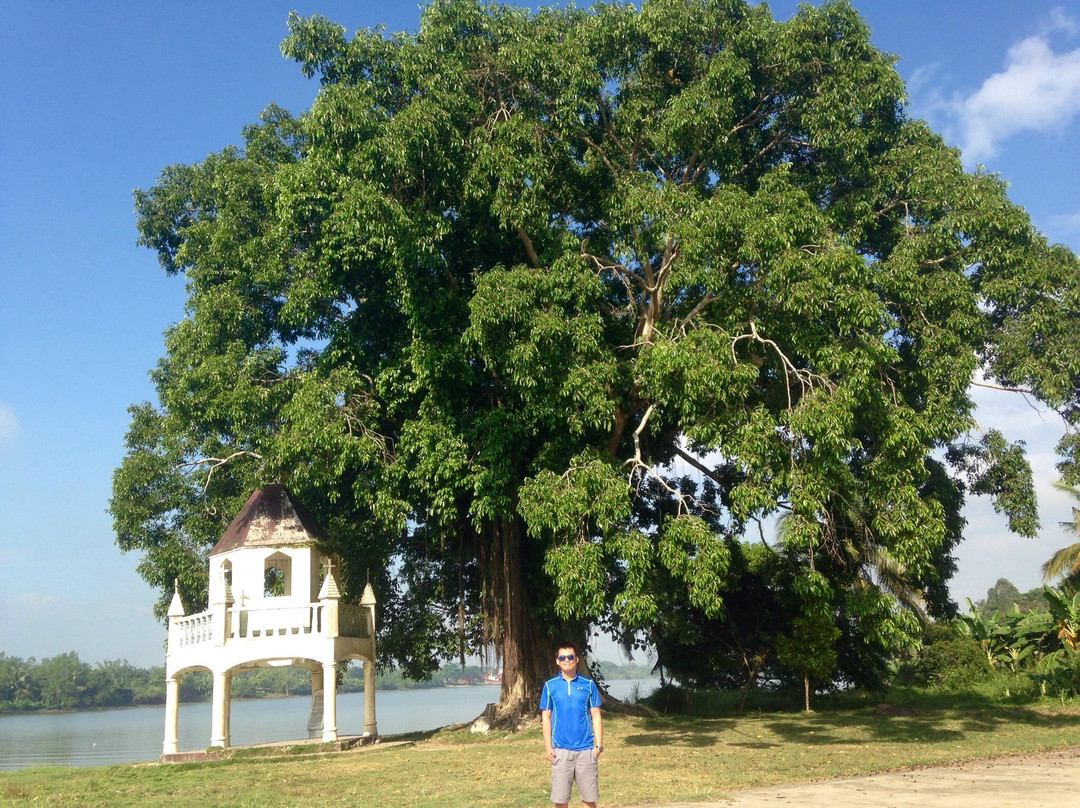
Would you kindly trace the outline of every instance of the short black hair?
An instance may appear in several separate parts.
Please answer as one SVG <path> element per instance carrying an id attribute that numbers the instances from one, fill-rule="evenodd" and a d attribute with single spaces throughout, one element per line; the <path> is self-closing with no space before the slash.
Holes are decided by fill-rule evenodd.
<path id="1" fill-rule="evenodd" d="M 574 651 L 575 656 L 580 656 L 579 648 L 575 642 L 570 640 L 559 640 L 554 645 L 552 650 L 554 655 L 558 655 L 559 650 L 568 648 Z"/>

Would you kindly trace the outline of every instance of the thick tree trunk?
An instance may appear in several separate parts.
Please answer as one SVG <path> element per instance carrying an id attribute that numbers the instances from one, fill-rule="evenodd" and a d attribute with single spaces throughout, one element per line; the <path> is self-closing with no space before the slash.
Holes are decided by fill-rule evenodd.
<path id="1" fill-rule="evenodd" d="M 493 728 L 514 729 L 536 714 L 540 688 L 548 672 L 547 651 L 539 641 L 542 631 L 532 616 L 530 590 L 525 570 L 524 526 L 517 517 L 506 517 L 491 525 L 487 532 L 490 537 L 489 573 L 488 578 L 490 590 L 489 617 L 493 624 L 493 636 L 502 661 L 502 682 L 499 702 L 489 705 L 473 726 L 474 731 L 486 731 Z"/>

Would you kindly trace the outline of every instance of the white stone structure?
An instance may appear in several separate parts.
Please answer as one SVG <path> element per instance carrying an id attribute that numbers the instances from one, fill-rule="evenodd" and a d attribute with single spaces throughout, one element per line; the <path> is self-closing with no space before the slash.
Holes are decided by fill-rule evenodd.
<path id="1" fill-rule="evenodd" d="M 326 535 L 306 510 L 293 500 L 283 485 L 271 485 L 255 490 L 209 554 L 209 610 L 186 616 L 178 592 L 174 595 L 168 614 L 168 644 L 166 660 L 166 715 L 163 755 L 177 755 L 179 683 L 183 673 L 201 668 L 213 674 L 213 697 L 210 747 L 229 747 L 231 676 L 238 671 L 259 666 L 300 666 L 312 673 L 312 708 L 308 728 L 327 742 L 337 741 L 336 664 L 344 660 L 361 659 L 364 667 L 364 737 L 376 738 L 374 671 L 375 651 L 375 598 L 370 585 L 366 585 L 360 605 L 341 604 L 337 575 L 338 559 L 321 551 Z"/>

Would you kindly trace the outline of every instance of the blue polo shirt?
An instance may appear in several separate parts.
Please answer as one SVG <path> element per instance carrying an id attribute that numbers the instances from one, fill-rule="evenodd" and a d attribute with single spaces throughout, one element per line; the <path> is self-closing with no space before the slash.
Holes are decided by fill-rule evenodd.
<path id="1" fill-rule="evenodd" d="M 590 708 L 600 706 L 600 694 L 594 681 L 579 674 L 569 681 L 560 674 L 546 681 L 541 692 L 539 709 L 552 711 L 552 747 L 570 750 L 592 749 L 594 745 Z"/>

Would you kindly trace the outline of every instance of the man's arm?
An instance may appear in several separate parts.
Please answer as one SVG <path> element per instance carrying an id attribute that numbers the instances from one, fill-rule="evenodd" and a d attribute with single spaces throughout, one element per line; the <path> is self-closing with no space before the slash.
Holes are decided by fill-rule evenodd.
<path id="1" fill-rule="evenodd" d="M 603 731 L 601 711 L 600 707 L 590 707 L 590 714 L 594 738 L 594 755 L 598 757 L 603 750 Z"/>
<path id="2" fill-rule="evenodd" d="M 552 721 L 551 723 L 552 710 L 541 710 L 542 720 L 543 737 L 545 746 L 545 750 L 544 757 L 550 761 L 553 761 L 555 756 L 552 741 Z"/>

